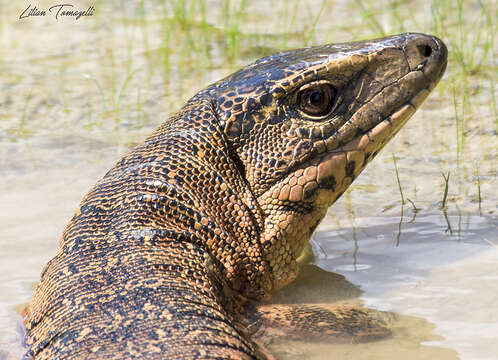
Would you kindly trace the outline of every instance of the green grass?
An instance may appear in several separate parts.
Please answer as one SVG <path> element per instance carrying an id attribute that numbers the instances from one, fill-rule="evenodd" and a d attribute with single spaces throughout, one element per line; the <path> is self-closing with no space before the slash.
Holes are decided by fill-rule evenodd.
<path id="1" fill-rule="evenodd" d="M 323 13 L 324 8 L 327 4 L 327 0 L 322 0 L 319 9 L 314 17 L 310 16 L 313 19 L 307 32 L 306 39 L 305 41 L 306 45 L 312 45 L 313 43 L 313 38 L 316 31 L 316 27 L 319 20 Z"/>
<path id="2" fill-rule="evenodd" d="M 279 46 L 283 49 L 288 48 L 288 43 L 290 38 L 290 34 L 293 33 L 296 26 L 297 13 L 299 10 L 299 0 L 295 0 L 291 1 L 285 1 L 283 7 L 279 10 L 278 15 L 276 18 L 275 27 L 275 31 L 277 34 L 281 34 L 280 39 Z M 266 41 L 266 38 L 263 39 Z"/>
<path id="3" fill-rule="evenodd" d="M 498 133 L 498 115 L 496 101 L 494 86 L 494 84 L 495 84 L 493 79 L 490 79 L 489 83 L 490 89 L 490 94 L 492 107 L 493 111 L 495 126 L 495 132 Z"/>
<path id="4" fill-rule="evenodd" d="M 496 65 L 492 66 L 489 58 L 493 56 L 496 30 L 496 8 L 493 12 L 493 2 L 478 1 L 474 2 L 459 0 L 454 1 L 446 0 L 433 0 L 431 7 L 434 33 L 446 41 L 450 50 L 449 55 L 448 81 L 442 87 L 450 87 L 453 98 L 457 148 L 457 162 L 460 162 L 465 150 L 467 115 L 475 113 L 474 107 L 480 106 L 471 98 L 471 84 L 477 80 L 481 82 L 487 78 L 491 87 L 490 95 L 491 101 L 489 105 L 493 110 L 496 125 L 496 109 L 494 89 L 494 83 L 496 79 Z M 470 18 L 466 15 L 471 5 L 480 7 L 477 15 Z"/>
<path id="5" fill-rule="evenodd" d="M 482 215 L 482 203 L 481 186 L 479 169 L 479 165 L 476 161 L 475 166 L 475 173 L 474 175 L 476 180 L 477 194 L 477 199 L 478 205 L 479 215 Z"/>
<path id="6" fill-rule="evenodd" d="M 99 81 L 90 75 L 88 74 L 84 74 L 83 76 L 84 78 L 89 80 L 92 84 L 94 84 L 97 90 L 100 97 L 101 110 L 97 121 L 95 123 L 93 120 L 93 107 L 91 108 L 92 110 L 89 114 L 89 118 L 87 122 L 88 129 L 89 128 L 90 128 L 94 125 L 101 127 L 102 125 L 103 118 L 106 111 L 105 108 L 105 99 L 104 90 L 102 86 Z"/>
<path id="7" fill-rule="evenodd" d="M 27 118 L 27 111 L 31 101 L 33 97 L 34 86 L 31 86 L 27 94 L 26 95 L 22 113 L 19 126 L 21 129 L 25 127 L 26 126 Z"/>
<path id="8" fill-rule="evenodd" d="M 399 175 L 396 158 L 395 154 L 393 152 L 392 156 L 396 177 L 398 187 L 400 194 L 401 200 L 401 204 L 404 205 L 405 203 L 405 198 L 403 192 L 403 191 L 400 180 Z"/>
<path id="9" fill-rule="evenodd" d="M 455 120 L 456 140 L 457 147 L 456 148 L 456 159 L 458 164 L 460 164 L 463 155 L 463 151 L 465 142 L 465 120 L 466 110 L 468 106 L 468 98 L 466 89 L 465 87 L 463 91 L 463 95 L 459 98 L 458 94 L 457 96 L 455 85 L 452 89 L 453 100 L 454 116 Z"/>
<path id="10" fill-rule="evenodd" d="M 129 72 L 126 76 L 118 92 L 115 91 L 115 88 L 113 88 L 113 93 L 111 98 L 112 100 L 112 104 L 114 111 L 115 124 L 119 124 L 120 120 L 120 116 L 121 106 L 123 99 L 126 95 L 127 91 L 127 88 L 135 74 L 141 70 L 136 68 L 136 70 Z"/>
<path id="11" fill-rule="evenodd" d="M 381 22 L 378 18 L 380 15 L 380 11 L 376 11 L 373 7 L 369 6 L 366 1 L 360 0 L 355 0 L 355 4 L 361 9 L 361 15 L 364 24 L 370 28 L 373 32 L 379 34 L 379 36 L 386 36 L 386 32 Z"/>
<path id="12" fill-rule="evenodd" d="M 441 208 L 445 213 L 447 209 L 447 199 L 449 188 L 450 171 L 446 175 L 443 173 L 441 174 L 444 180 L 444 186 L 443 197 L 441 203 Z"/>
<path id="13" fill-rule="evenodd" d="M 449 171 L 446 175 L 443 173 L 441 174 L 444 180 L 444 187 L 443 196 L 440 207 L 447 225 L 445 232 L 449 232 L 450 235 L 453 235 L 453 230 L 448 214 L 448 209 L 447 205 L 449 186 L 450 173 Z M 456 205 L 457 210 L 458 209 L 458 205 Z M 460 230 L 460 225 L 459 228 Z"/>

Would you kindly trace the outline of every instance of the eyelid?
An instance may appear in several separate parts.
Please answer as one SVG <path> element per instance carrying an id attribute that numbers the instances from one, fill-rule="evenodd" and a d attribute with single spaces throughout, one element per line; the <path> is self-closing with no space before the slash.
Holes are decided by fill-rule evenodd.
<path id="1" fill-rule="evenodd" d="M 314 80 L 304 84 L 294 90 L 293 94 L 291 95 L 291 99 L 295 102 L 297 102 L 297 98 L 299 93 L 302 91 L 315 86 L 322 85 L 328 85 L 332 87 L 332 88 L 336 90 L 336 99 L 339 100 L 339 86 L 337 86 L 332 82 L 328 80 L 324 79 L 319 79 L 321 80 Z M 337 106 L 335 105 L 332 107 L 334 108 Z"/>
<path id="2" fill-rule="evenodd" d="M 327 84 L 331 86 L 335 89 L 337 88 L 330 82 L 331 81 L 321 79 L 323 80 L 318 80 L 309 82 L 305 84 L 304 84 L 296 90 L 296 93 L 307 89 L 308 88 L 313 87 L 318 85 Z"/>

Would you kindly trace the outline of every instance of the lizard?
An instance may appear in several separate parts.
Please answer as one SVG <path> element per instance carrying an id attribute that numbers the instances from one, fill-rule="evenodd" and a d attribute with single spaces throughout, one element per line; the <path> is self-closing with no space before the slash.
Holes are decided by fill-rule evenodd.
<path id="1" fill-rule="evenodd" d="M 263 359 L 272 357 L 251 335 L 244 317 L 249 308 L 278 326 L 292 323 L 303 330 L 324 334 L 344 331 L 354 337 L 369 328 L 375 336 L 377 329 L 367 309 L 289 307 L 279 314 L 277 308 L 255 306 L 294 280 L 299 273 L 299 258 L 308 245 L 310 237 L 330 206 L 341 196 L 366 165 L 401 128 L 439 82 L 446 68 L 447 50 L 443 42 L 435 37 L 413 32 L 372 40 L 311 47 L 283 52 L 262 58 L 200 91 L 140 144 L 123 157 L 87 194 L 62 234 L 55 255 L 43 269 L 40 282 L 25 313 L 27 357 L 37 359 L 121 359 L 126 358 L 167 359 Z"/>

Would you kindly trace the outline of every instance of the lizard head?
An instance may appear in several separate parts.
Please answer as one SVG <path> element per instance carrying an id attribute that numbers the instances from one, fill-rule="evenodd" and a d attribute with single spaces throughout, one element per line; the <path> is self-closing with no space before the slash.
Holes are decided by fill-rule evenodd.
<path id="1" fill-rule="evenodd" d="M 329 206 L 336 201 L 371 160 L 413 114 L 441 78 L 446 68 L 447 52 L 445 45 L 438 38 L 414 33 L 409 33 L 376 40 L 308 48 L 281 53 L 261 59 L 206 89 L 212 101 L 217 117 L 241 171 L 258 203 L 265 222 L 260 242 L 272 271 L 273 288 L 279 288 L 292 280 L 296 273 L 296 260 Z"/>

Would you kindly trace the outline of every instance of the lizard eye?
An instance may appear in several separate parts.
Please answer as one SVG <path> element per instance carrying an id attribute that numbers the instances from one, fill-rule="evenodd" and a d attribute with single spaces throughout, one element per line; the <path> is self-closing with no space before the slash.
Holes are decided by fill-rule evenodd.
<path id="1" fill-rule="evenodd" d="M 337 90 L 328 83 L 322 83 L 320 84 L 307 84 L 297 92 L 297 103 L 301 111 L 306 115 L 313 117 L 323 117 L 329 114 L 333 107 L 336 100 Z"/>

